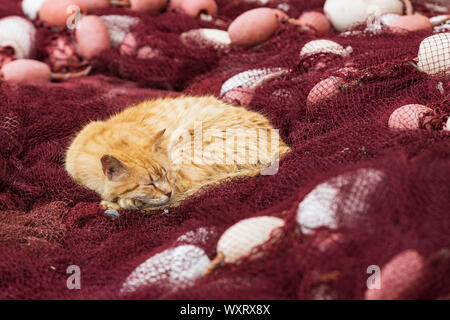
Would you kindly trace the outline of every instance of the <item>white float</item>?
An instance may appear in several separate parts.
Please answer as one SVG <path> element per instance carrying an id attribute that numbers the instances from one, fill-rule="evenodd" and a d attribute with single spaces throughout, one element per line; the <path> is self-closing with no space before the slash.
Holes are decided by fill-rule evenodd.
<path id="1" fill-rule="evenodd" d="M 235 75 L 224 82 L 221 88 L 220 92 L 220 96 L 222 96 L 227 92 L 235 88 L 246 86 L 252 88 L 252 89 L 259 84 L 269 79 L 278 77 L 288 72 L 288 69 L 283 68 L 272 68 L 256 69 L 245 71 Z"/>
<path id="2" fill-rule="evenodd" d="M 22 3 L 22 9 L 25 14 L 28 18 L 32 20 L 36 19 L 38 13 L 41 7 L 45 0 L 23 0 Z"/>
<path id="3" fill-rule="evenodd" d="M 10 16 L 0 20 L 0 47 L 12 47 L 15 52 L 15 59 L 24 59 L 32 57 L 35 49 L 35 40 L 36 30 L 31 22 L 21 17 L 17 16 Z"/>
<path id="4" fill-rule="evenodd" d="M 140 265 L 128 276 L 121 289 L 121 293 L 129 293 L 147 287 L 154 285 L 165 288 L 168 290 L 175 290 L 185 288 L 190 285 L 198 278 L 204 275 L 210 264 L 210 260 L 201 248 L 191 245 L 182 245 L 166 250 L 153 256 Z"/>
<path id="5" fill-rule="evenodd" d="M 190 30 L 181 34 L 180 37 L 181 41 L 186 42 L 190 40 L 196 41 L 199 45 L 200 44 L 210 45 L 214 47 L 227 47 L 231 44 L 231 40 L 229 36 L 228 32 L 217 29 L 202 28 Z"/>
<path id="6" fill-rule="evenodd" d="M 139 23 L 139 18 L 123 15 L 104 15 L 100 17 L 106 27 L 107 27 L 112 47 L 117 48 L 121 44 L 125 37 L 130 31 L 130 28 Z"/>
<path id="7" fill-rule="evenodd" d="M 450 74 L 450 33 L 441 33 L 428 37 L 422 41 L 419 48 L 418 57 L 418 66 L 420 70 L 428 74 L 432 75 L 440 73 L 446 74 L 446 75 Z"/>
<path id="8" fill-rule="evenodd" d="M 233 263 L 247 256 L 251 256 L 256 248 L 264 244 L 271 239 L 273 235 L 275 240 L 280 234 L 275 231 L 283 226 L 284 226 L 284 221 L 280 218 L 268 216 L 261 216 L 242 220 L 240 221 L 226 230 L 219 240 L 217 246 L 217 254 L 223 256 L 223 262 L 228 263 Z"/>
<path id="9" fill-rule="evenodd" d="M 352 48 L 350 47 L 345 48 L 339 44 L 333 41 L 329 40 L 325 40 L 313 40 L 305 44 L 301 49 L 300 56 L 305 56 L 320 53 L 331 53 L 343 56 L 348 56 L 352 52 Z"/>
<path id="10" fill-rule="evenodd" d="M 338 220 L 336 214 L 341 206 L 345 208 L 345 222 L 351 223 L 369 208 L 367 201 L 376 189 L 379 183 L 383 181 L 385 175 L 382 171 L 374 169 L 358 169 L 358 170 L 345 173 L 318 185 L 305 197 L 298 207 L 296 220 L 303 234 L 312 234 L 314 230 L 320 227 L 327 227 L 335 230 L 338 226 Z M 346 191 L 345 195 L 341 191 L 344 187 Z"/>

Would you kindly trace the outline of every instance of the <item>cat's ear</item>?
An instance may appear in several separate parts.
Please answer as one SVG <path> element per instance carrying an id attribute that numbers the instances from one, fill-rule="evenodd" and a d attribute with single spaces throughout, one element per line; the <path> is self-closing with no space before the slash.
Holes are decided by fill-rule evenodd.
<path id="1" fill-rule="evenodd" d="M 152 146 L 153 152 L 159 151 L 160 144 L 162 141 L 162 137 L 163 137 L 166 130 L 167 129 L 162 129 L 164 130 L 159 131 L 155 136 L 153 140 L 153 148 Z"/>
<path id="2" fill-rule="evenodd" d="M 127 169 L 125 165 L 119 160 L 113 156 L 109 155 L 103 155 L 101 159 L 102 168 L 105 175 L 109 180 L 114 181 L 115 181 L 122 176 L 127 173 Z"/>

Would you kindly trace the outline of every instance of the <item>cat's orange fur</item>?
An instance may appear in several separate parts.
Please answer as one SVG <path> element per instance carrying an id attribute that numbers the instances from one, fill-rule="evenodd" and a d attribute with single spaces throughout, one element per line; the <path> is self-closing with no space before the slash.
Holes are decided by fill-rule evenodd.
<path id="1" fill-rule="evenodd" d="M 264 134 L 259 134 L 257 139 L 245 139 L 246 134 L 258 128 L 274 129 L 263 115 L 249 111 L 242 107 L 234 107 L 212 97 L 181 97 L 174 99 L 161 99 L 144 102 L 136 106 L 128 108 L 105 121 L 92 122 L 83 128 L 75 138 L 67 151 L 65 166 L 69 174 L 79 183 L 99 193 L 103 199 L 102 204 L 105 208 L 117 208 L 132 209 L 177 205 L 184 199 L 205 186 L 218 183 L 224 179 L 239 176 L 254 176 L 259 174 L 261 169 L 269 166 L 274 159 L 287 153 L 290 149 L 275 132 L 277 148 L 273 147 L 266 135 L 269 142 L 266 147 L 263 142 Z M 201 159 L 205 162 L 193 161 L 195 149 L 193 144 L 201 142 L 202 149 Z M 224 161 L 227 155 L 236 155 L 243 151 L 247 152 L 244 161 L 229 157 Z M 231 129 L 238 130 L 234 139 L 223 139 Z M 194 132 L 201 132 L 205 135 L 199 140 L 193 140 Z M 249 161 L 249 156 L 258 154 L 258 161 Z M 194 130 L 201 123 L 202 130 Z M 216 153 L 206 153 L 207 149 Z M 215 137 L 207 136 L 212 132 Z"/>

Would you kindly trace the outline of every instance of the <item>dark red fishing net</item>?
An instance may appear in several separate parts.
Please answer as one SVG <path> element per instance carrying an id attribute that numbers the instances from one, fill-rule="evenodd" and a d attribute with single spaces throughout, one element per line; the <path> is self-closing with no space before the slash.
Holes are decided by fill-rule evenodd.
<path id="1" fill-rule="evenodd" d="M 416 267 L 400 260 L 396 278 L 406 286 L 400 288 L 382 284 L 382 297 L 393 299 L 435 299 L 448 297 L 450 285 L 450 133 L 441 129 L 450 112 L 450 79 L 448 75 L 428 75 L 416 69 L 419 45 L 431 32 L 396 34 L 388 32 L 362 33 L 343 36 L 333 32 L 320 37 L 288 24 L 284 25 L 270 41 L 255 49 L 220 49 L 194 42 L 185 43 L 180 40 L 180 33 L 203 27 L 217 27 L 212 23 L 174 13 L 164 13 L 157 16 L 138 16 L 141 21 L 130 29 L 136 36 L 138 48 L 147 46 L 158 51 L 150 58 L 122 55 L 117 48 L 102 52 L 93 62 L 93 76 L 45 85 L 0 83 L 0 280 L 0 298 L 11 299 L 360 299 L 367 297 L 368 266 L 384 266 L 407 249 L 415 251 L 423 263 Z M 246 70 L 259 70 L 267 74 L 280 73 L 251 89 L 255 92 L 249 108 L 267 116 L 293 150 L 281 160 L 279 171 L 274 175 L 232 180 L 188 198 L 180 207 L 150 212 L 120 211 L 120 219 L 105 215 L 97 195 L 73 182 L 63 168 L 65 151 L 74 135 L 89 121 L 108 118 L 112 114 L 143 100 L 166 96 L 211 94 L 220 97 L 223 82 Z M 188 280 L 195 270 L 192 260 L 205 261 L 190 246 L 200 247 L 211 260 L 216 256 L 216 245 L 224 231 L 242 219 L 263 215 L 279 217 L 285 221 L 282 237 L 272 245 L 263 248 L 264 255 L 258 259 L 244 259 L 241 263 L 224 265 L 209 275 Z M 334 228 L 322 227 L 306 233 L 297 222 L 297 209 L 314 189 L 316 201 L 332 204 L 336 224 Z M 433 110 L 417 129 L 400 131 L 388 128 L 388 121 L 393 111 L 406 104 L 424 104 Z M 300 50 L 309 41 L 322 38 L 338 42 L 346 52 L 346 56 L 329 53 L 300 57 Z M 224 23 L 221 30 L 241 12 L 260 6 L 253 2 L 219 0 L 219 17 Z M 269 1 L 268 6 L 274 8 L 283 3 L 290 16 L 296 18 L 305 10 L 322 8 L 324 0 Z M 415 1 L 415 7 L 428 16 L 450 12 L 447 1 Z M 77 265 L 81 271 L 81 290 L 69 290 L 67 267 Z M 48 59 L 45 49 L 52 40 L 49 30 L 39 29 L 39 59 Z M 1 1 L 0 17 L 21 13 L 18 1 Z M 133 270 L 152 257 L 158 257 L 141 274 L 140 280 L 133 280 Z M 131 14 L 125 9 L 105 10 L 97 14 Z M 333 87 L 315 86 L 328 78 Z M 409 267 L 418 274 L 410 282 Z M 327 188 L 314 188 L 325 182 Z"/>

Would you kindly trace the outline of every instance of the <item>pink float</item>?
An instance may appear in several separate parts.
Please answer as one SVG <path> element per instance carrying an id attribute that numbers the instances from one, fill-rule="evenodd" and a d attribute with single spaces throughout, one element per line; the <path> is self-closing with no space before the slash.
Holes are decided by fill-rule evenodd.
<path id="1" fill-rule="evenodd" d="M 80 21 L 77 29 L 76 30 L 76 37 L 80 50 L 81 55 L 86 58 L 90 59 L 104 50 L 110 48 L 110 40 L 108 30 L 101 19 L 97 16 L 86 16 Z"/>
<path id="2" fill-rule="evenodd" d="M 28 59 L 20 59 L 9 63 L 3 66 L 0 73 L 0 79 L 4 81 L 19 82 L 50 82 L 52 77 L 51 71 L 49 66 L 42 62 L 36 60 Z"/>
<path id="3" fill-rule="evenodd" d="M 267 8 L 257 8 L 243 13 L 234 20 L 229 26 L 228 31 L 232 44 L 238 46 L 247 48 L 250 47 L 255 46 L 264 42 L 271 38 L 275 33 L 279 27 L 279 13 L 275 10 Z"/>

